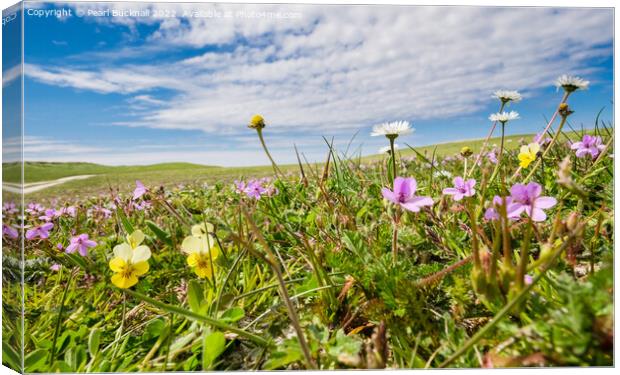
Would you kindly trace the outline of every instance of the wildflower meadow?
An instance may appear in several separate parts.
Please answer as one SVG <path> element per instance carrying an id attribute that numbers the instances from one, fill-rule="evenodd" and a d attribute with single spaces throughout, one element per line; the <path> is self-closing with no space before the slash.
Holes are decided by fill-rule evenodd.
<path id="1" fill-rule="evenodd" d="M 270 121 L 259 114 L 248 120 L 247 133 L 264 151 L 270 162 L 266 173 L 258 175 L 239 173 L 213 181 L 173 186 L 128 178 L 132 190 L 103 185 L 96 194 L 25 197 L 25 207 L 5 196 L 3 208 L 3 364 L 18 369 L 23 345 L 25 372 L 103 372 L 245 370 L 458 368 L 546 366 L 613 366 L 613 138 L 613 126 L 598 118 L 580 128 L 570 123 L 573 96 L 588 94 L 589 81 L 565 74 L 557 79 L 557 105 L 546 109 L 548 117 L 538 131 L 508 148 L 506 131 L 519 132 L 519 104 L 527 100 L 518 91 L 500 90 L 494 93 L 498 111 L 477 121 L 488 123 L 488 137 L 455 153 L 422 152 L 407 145 L 415 124 L 398 119 L 374 126 L 371 135 L 386 142 L 378 155 L 368 159 L 337 148 L 325 137 L 325 157 L 322 163 L 309 163 L 291 146 L 299 163 L 283 166 L 270 152 Z M 21 325 L 21 289 L 25 314 Z M 23 250 L 23 278 L 19 272 Z"/>

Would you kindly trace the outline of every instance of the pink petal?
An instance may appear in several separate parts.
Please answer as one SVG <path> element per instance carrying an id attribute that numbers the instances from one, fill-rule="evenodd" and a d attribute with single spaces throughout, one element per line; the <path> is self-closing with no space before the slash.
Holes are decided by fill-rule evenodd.
<path id="1" fill-rule="evenodd" d="M 401 206 L 406 209 L 413 212 L 419 212 L 421 207 L 426 206 L 432 206 L 434 203 L 431 197 L 414 197 L 414 198 L 410 200 L 405 203 L 402 203 Z"/>
<path id="2" fill-rule="evenodd" d="M 381 192 L 384 198 L 394 203 L 398 203 L 398 200 L 396 194 L 388 188 L 384 187 L 385 188 L 382 188 Z"/>
<path id="3" fill-rule="evenodd" d="M 543 210 L 538 208 L 534 208 L 532 211 L 532 214 L 530 215 L 532 220 L 537 222 L 545 220 L 547 216 Z"/>
<path id="4" fill-rule="evenodd" d="M 551 208 L 557 204 L 557 202 L 556 198 L 552 197 L 543 196 L 536 199 L 534 204 L 536 208 L 545 209 Z"/>
<path id="5" fill-rule="evenodd" d="M 460 192 L 459 191 L 459 190 L 455 188 L 446 188 L 444 189 L 443 190 L 443 194 L 450 195 L 454 195 Z"/>

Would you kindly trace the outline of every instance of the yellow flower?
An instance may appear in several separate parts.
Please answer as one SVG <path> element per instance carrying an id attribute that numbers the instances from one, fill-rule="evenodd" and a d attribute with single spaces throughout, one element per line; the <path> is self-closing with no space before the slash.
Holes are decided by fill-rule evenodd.
<path id="1" fill-rule="evenodd" d="M 470 147 L 466 146 L 465 146 L 461 149 L 460 153 L 462 156 L 467 158 L 473 154 L 473 152 Z"/>
<path id="2" fill-rule="evenodd" d="M 257 129 L 261 129 L 265 127 L 265 125 L 264 118 L 260 115 L 257 114 L 252 117 L 248 126 L 250 128 Z"/>
<path id="3" fill-rule="evenodd" d="M 136 249 L 143 241 L 145 237 L 144 233 L 140 230 L 135 230 L 134 232 L 129 235 L 126 236 L 127 244 L 129 244 L 132 249 Z"/>
<path id="4" fill-rule="evenodd" d="M 149 268 L 148 260 L 151 256 L 150 249 L 146 246 L 137 246 L 134 250 L 129 243 L 123 243 L 113 247 L 115 257 L 110 260 L 109 265 L 110 269 L 115 273 L 111 278 L 112 283 L 119 288 L 130 288 L 138 282 L 138 277 L 148 272 Z"/>
<path id="5" fill-rule="evenodd" d="M 219 254 L 219 249 L 214 238 L 210 235 L 204 233 L 205 226 L 197 225 L 192 228 L 192 235 L 185 238 L 182 243 L 181 247 L 182 251 L 188 254 L 187 261 L 188 265 L 192 268 L 198 277 L 211 279 L 215 271 L 215 265 L 214 263 Z M 211 225 L 210 231 L 212 231 L 212 227 Z"/>
<path id="6" fill-rule="evenodd" d="M 518 158 L 520 162 L 520 166 L 523 168 L 527 168 L 530 164 L 532 162 L 537 159 L 537 155 L 540 150 L 539 144 L 534 142 L 527 145 L 522 146 L 519 153 Z"/>
<path id="7" fill-rule="evenodd" d="M 210 223 L 204 223 L 192 226 L 191 231 L 192 235 L 195 237 L 201 237 L 213 232 L 214 230 L 214 226 Z"/>

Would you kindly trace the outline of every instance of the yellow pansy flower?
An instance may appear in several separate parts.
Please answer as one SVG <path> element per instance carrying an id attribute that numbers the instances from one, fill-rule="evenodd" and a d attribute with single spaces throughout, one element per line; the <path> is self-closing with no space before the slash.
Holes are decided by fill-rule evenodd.
<path id="1" fill-rule="evenodd" d="M 214 231 L 214 226 L 210 223 L 204 223 L 192 226 L 191 230 L 192 236 L 196 237 L 200 237 L 205 236 Z"/>
<path id="2" fill-rule="evenodd" d="M 200 233 L 204 233 L 205 226 L 196 225 L 192 229 L 192 234 L 201 234 L 199 235 L 192 235 L 185 238 L 181 244 L 181 248 L 184 253 L 188 254 L 187 261 L 188 265 L 192 268 L 198 277 L 211 279 L 215 271 L 215 264 L 214 263 L 219 254 L 219 249 L 214 238 L 210 235 Z"/>
<path id="3" fill-rule="evenodd" d="M 137 246 L 134 250 L 129 243 L 123 243 L 114 247 L 113 251 L 115 257 L 110 260 L 109 265 L 110 269 L 115 273 L 111 278 L 112 283 L 119 288 L 130 288 L 138 282 L 138 277 L 148 272 L 149 268 L 148 260 L 151 256 L 151 250 L 146 246 Z"/>
<path id="4" fill-rule="evenodd" d="M 527 145 L 522 146 L 519 153 L 518 158 L 520 162 L 520 166 L 523 168 L 527 168 L 530 164 L 532 162 L 537 159 L 537 155 L 540 150 L 539 144 L 534 142 Z"/>
<path id="5" fill-rule="evenodd" d="M 126 236 L 127 245 L 128 243 L 132 249 L 135 249 L 144 241 L 145 237 L 144 233 L 140 230 L 138 230 L 140 229 L 136 230 L 132 233 Z"/>

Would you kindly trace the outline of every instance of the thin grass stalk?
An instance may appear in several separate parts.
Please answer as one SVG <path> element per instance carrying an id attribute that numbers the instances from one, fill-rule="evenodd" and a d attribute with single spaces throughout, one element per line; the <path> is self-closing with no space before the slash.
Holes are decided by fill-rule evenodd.
<path id="1" fill-rule="evenodd" d="M 61 299 L 60 306 L 57 318 L 56 323 L 51 349 L 50 351 L 49 366 L 53 365 L 55 355 L 57 339 L 59 335 L 62 322 L 62 318 L 64 311 L 65 303 L 71 283 L 73 280 L 75 270 L 70 270 L 68 278 Z"/>
<path id="2" fill-rule="evenodd" d="M 269 152 L 263 137 L 262 130 L 261 128 L 257 128 L 256 130 L 261 144 L 264 150 L 272 165 L 274 172 L 275 176 L 282 176 L 283 174 L 277 165 Z"/>
<path id="3" fill-rule="evenodd" d="M 496 127 L 498 121 L 494 121 L 490 130 L 482 145 L 474 164 L 470 170 L 467 174 L 465 174 L 464 178 L 469 177 L 479 163 L 491 137 Z M 502 101 L 498 112 L 502 112 L 506 104 L 506 102 Z"/>

